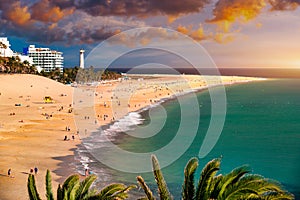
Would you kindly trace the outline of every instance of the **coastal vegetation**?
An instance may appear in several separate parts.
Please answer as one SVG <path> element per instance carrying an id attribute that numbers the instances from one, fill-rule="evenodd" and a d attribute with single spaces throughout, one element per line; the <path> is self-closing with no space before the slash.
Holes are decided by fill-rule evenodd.
<path id="1" fill-rule="evenodd" d="M 136 187 L 136 186 L 132 185 L 128 187 L 122 184 L 118 183 L 109 185 L 105 187 L 99 192 L 95 189 L 91 189 L 92 184 L 93 184 L 97 177 L 95 175 L 91 175 L 87 177 L 81 181 L 79 175 L 72 175 L 67 178 L 63 184 L 58 186 L 57 193 L 57 200 L 109 200 L 118 199 L 120 200 L 128 198 L 128 191 Z M 36 187 L 34 175 L 29 173 L 27 186 L 29 198 L 31 200 L 41 200 L 41 199 Z M 54 195 L 52 190 L 51 175 L 49 170 L 47 170 L 46 175 L 46 196 L 47 200 L 54 200 Z"/>
<path id="2" fill-rule="evenodd" d="M 195 173 L 198 167 L 198 158 L 192 158 L 187 164 L 184 170 L 184 182 L 182 186 L 182 200 L 251 200 L 290 200 L 294 199 L 294 196 L 283 189 L 281 185 L 277 182 L 263 177 L 259 175 L 251 174 L 249 167 L 245 166 L 238 167 L 227 174 L 223 175 L 221 174 L 217 175 L 217 173 L 220 169 L 221 159 L 215 159 L 207 163 L 205 167 L 202 169 L 199 180 L 197 182 L 197 187 L 195 184 Z M 152 155 L 152 164 L 154 176 L 158 187 L 158 193 L 161 200 L 171 200 L 173 198 L 169 191 L 160 168 L 157 158 Z M 138 176 L 137 179 L 144 191 L 146 195 L 145 199 L 152 200 L 156 199 L 151 191 L 144 181 L 142 177 Z"/>
<path id="3" fill-rule="evenodd" d="M 37 72 L 36 68 L 27 61 L 21 62 L 20 58 L 18 56 L 16 57 L 0 57 L 0 72 L 5 73 L 9 73 L 9 74 L 13 73 L 32 74 L 36 74 Z"/>
<path id="4" fill-rule="evenodd" d="M 74 82 L 78 79 L 86 82 L 91 81 L 108 80 L 112 80 L 120 78 L 122 74 L 107 70 L 102 70 L 96 71 L 92 66 L 87 69 L 81 69 L 76 66 L 73 68 L 64 68 L 62 72 L 59 68 L 57 68 L 49 72 L 46 72 L 43 70 L 39 72 L 34 65 L 29 65 L 31 64 L 27 61 L 22 62 L 18 56 L 14 57 L 0 57 L 0 73 L 13 74 L 34 74 L 46 77 L 55 80 L 64 84 L 70 84 Z M 81 76 L 78 78 L 77 76 L 78 72 Z"/>
<path id="5" fill-rule="evenodd" d="M 92 65 L 90 68 L 86 69 L 80 69 L 77 71 L 76 82 L 83 83 L 89 83 L 96 82 L 102 80 L 115 80 L 122 77 L 122 76 L 120 73 L 107 70 L 102 70 L 96 71 Z"/>
<path id="6" fill-rule="evenodd" d="M 283 189 L 280 183 L 255 174 L 248 174 L 252 171 L 246 166 L 237 167 L 229 173 L 224 175 L 220 174 L 216 175 L 220 169 L 221 159 L 218 158 L 208 162 L 202 170 L 198 181 L 195 183 L 195 174 L 198 167 L 198 158 L 192 158 L 187 164 L 184 170 L 184 181 L 182 187 L 182 200 L 293 200 L 294 196 Z M 72 175 L 64 182 L 62 186 L 58 185 L 57 195 L 57 199 L 71 200 L 84 199 L 90 200 L 119 199 L 124 199 L 128 198 L 128 191 L 137 187 L 133 185 L 127 187 L 122 184 L 112 184 L 107 186 L 99 192 L 97 193 L 95 189 L 90 189 L 92 184 L 96 179 L 95 175 L 89 176 L 80 182 L 79 175 Z M 167 184 L 164 178 L 157 159 L 153 154 L 152 159 L 152 163 L 153 173 L 157 184 L 159 200 L 170 200 L 174 198 L 169 191 Z M 35 185 L 34 175 L 30 174 L 28 178 L 28 192 L 30 200 L 40 200 L 40 198 Z M 144 190 L 145 196 L 139 200 L 155 200 L 156 198 L 151 190 L 140 175 L 137 179 L 139 185 Z M 51 183 L 51 177 L 48 169 L 46 177 L 46 196 L 48 200 L 54 200 Z"/>

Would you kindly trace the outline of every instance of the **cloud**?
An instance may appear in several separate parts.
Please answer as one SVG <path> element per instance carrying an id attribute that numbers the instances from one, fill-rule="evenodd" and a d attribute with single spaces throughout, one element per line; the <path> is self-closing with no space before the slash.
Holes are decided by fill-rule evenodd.
<path id="1" fill-rule="evenodd" d="M 26 24 L 30 23 L 31 14 L 29 13 L 28 8 L 27 6 L 21 6 L 21 3 L 19 2 L 12 2 L 12 3 L 9 7 L 8 5 L 3 3 L 2 6 L 4 8 L 2 12 L 3 12 L 2 15 L 5 19 L 16 25 L 21 26 L 28 25 Z"/>
<path id="2" fill-rule="evenodd" d="M 144 22 L 132 19 L 123 19 L 116 17 L 102 17 L 100 16 L 94 17 L 81 11 L 75 11 L 67 6 L 64 8 L 54 5 L 49 0 L 41 0 L 27 6 L 23 5 L 19 0 L 11 3 L 8 1 L 0 1 L 0 32 L 2 32 L 8 36 L 14 36 L 26 38 L 27 42 L 36 42 L 45 44 L 56 43 L 60 43 L 64 45 L 82 44 L 86 43 L 88 44 L 101 41 L 123 30 L 135 27 L 145 26 Z"/>
<path id="3" fill-rule="evenodd" d="M 33 41 L 43 43 L 52 43 L 56 42 L 69 45 L 74 44 L 88 43 L 88 44 L 101 41 L 113 35 L 132 28 L 151 26 L 155 20 L 156 27 L 172 27 L 178 31 L 187 35 L 198 41 L 207 40 L 213 40 L 217 42 L 230 41 L 233 37 L 229 35 L 235 32 L 231 30 L 234 23 L 242 24 L 254 19 L 261 13 L 267 11 L 265 8 L 271 8 L 270 11 L 280 10 L 280 11 L 296 9 L 300 4 L 300 0 L 184 0 L 107 0 L 36 0 L 32 1 L 28 0 L 0 0 L 0 31 L 7 35 L 25 37 L 29 41 Z M 183 16 L 195 13 L 200 13 L 204 9 L 211 18 L 204 22 L 200 26 L 194 25 L 199 23 L 202 19 L 196 22 L 191 26 L 175 25 L 174 21 Z M 138 43 L 148 44 L 151 40 L 150 36 L 155 38 L 157 34 L 164 38 L 171 38 L 161 31 L 154 33 L 148 32 L 149 35 L 143 38 L 139 38 Z M 204 31 L 204 28 L 215 26 L 216 23 L 217 27 L 213 32 L 208 33 Z M 168 23 L 159 20 L 161 16 L 167 17 Z M 214 5 L 214 8 L 208 7 L 205 8 L 206 5 Z M 257 22 L 257 28 L 263 25 Z M 131 45 L 131 40 L 125 42 Z"/>
<path id="4" fill-rule="evenodd" d="M 269 0 L 269 2 L 272 7 L 271 11 L 272 10 L 295 10 L 300 4 L 300 0 Z"/>
<path id="5" fill-rule="evenodd" d="M 266 4 L 264 0 L 219 0 L 216 4 L 214 9 L 213 12 L 214 17 L 210 20 L 207 21 L 210 22 L 214 23 L 219 22 L 223 22 L 225 21 L 231 23 L 235 22 L 236 20 L 245 21 L 243 22 L 253 19 L 259 15 L 264 7 L 266 6 Z"/>
<path id="6" fill-rule="evenodd" d="M 177 31 L 188 36 L 197 41 L 200 42 L 204 40 L 209 40 L 214 41 L 220 44 L 225 44 L 233 41 L 234 39 L 235 38 L 233 33 L 222 32 L 218 32 L 212 33 L 214 32 L 205 33 L 205 32 L 203 27 L 201 23 L 198 28 L 195 30 L 194 30 L 192 25 L 188 26 L 184 26 L 180 25 L 177 27 Z"/>
<path id="7" fill-rule="evenodd" d="M 132 30 L 128 32 L 121 32 L 116 35 L 108 40 L 106 41 L 111 44 L 123 45 L 129 47 L 143 46 L 148 44 L 152 42 L 160 42 L 162 43 L 169 40 L 171 41 L 179 38 L 180 37 L 179 33 L 160 27 L 152 28 L 154 27 L 146 27 L 142 29 Z"/>
<path id="8" fill-rule="evenodd" d="M 271 11 L 279 10 L 280 11 L 291 10 L 295 10 L 300 4 L 300 0 L 220 0 L 215 4 L 215 8 L 213 10 L 213 18 L 206 21 L 209 23 L 216 23 L 223 32 L 229 32 L 231 27 L 234 22 L 245 23 L 249 21 L 254 19 L 263 12 L 263 9 L 270 5 L 271 7 Z M 261 24 L 258 25 L 261 26 Z"/>
<path id="9" fill-rule="evenodd" d="M 171 2 L 167 0 L 80 0 L 76 1 L 70 0 L 37 0 L 30 3 L 19 0 L 13 0 L 13 9 L 9 9 L 11 3 L 7 0 L 0 1 L 0 8 L 2 12 L 1 29 L 8 33 L 12 33 L 17 36 L 22 35 L 22 30 L 30 30 L 31 33 L 23 33 L 31 41 L 35 41 L 39 40 L 43 43 L 61 42 L 66 41 L 67 44 L 86 43 L 91 43 L 104 40 L 113 35 L 122 31 L 132 28 L 147 26 L 143 19 L 150 16 L 167 16 L 168 20 L 170 24 L 179 17 L 187 14 L 200 12 L 203 8 L 211 0 L 175 0 Z M 139 38 L 139 43 L 148 44 L 151 40 L 150 36 L 154 38 L 158 36 L 169 38 L 163 31 L 152 32 L 149 30 L 144 38 Z M 200 28 L 189 33 L 191 37 L 201 40 L 204 38 L 203 27 L 198 27 Z M 131 43 L 130 39 L 127 43 Z"/>
<path id="10" fill-rule="evenodd" d="M 233 41 L 234 40 L 234 36 L 233 35 L 229 35 L 222 33 L 214 33 L 216 34 L 212 35 L 212 39 L 216 42 L 220 44 L 226 44 Z"/>
<path id="11" fill-rule="evenodd" d="M 52 4 L 59 6 L 61 8 L 74 7 L 79 10 L 81 10 L 93 16 L 125 16 L 127 17 L 132 16 L 143 17 L 148 16 L 167 15 L 176 16 L 184 14 L 196 13 L 202 10 L 204 6 L 210 2 L 210 0 L 184 0 L 186 1 L 179 0 L 175 0 L 171 1 L 167 0 L 83 0 L 79 1 L 63 0 L 64 1 L 56 0 L 52 0 Z"/>
<path id="12" fill-rule="evenodd" d="M 51 4 L 50 0 L 41 0 L 37 2 L 30 7 L 31 12 L 31 16 L 33 20 L 41 21 L 46 22 L 57 22 L 64 18 L 64 17 L 69 15 L 73 13 L 74 12 L 74 8 L 68 8 L 64 9 L 57 6 Z"/>
<path id="13" fill-rule="evenodd" d="M 187 35 L 197 41 L 201 41 L 209 38 L 207 37 L 209 36 L 205 35 L 204 30 L 202 25 L 201 24 L 198 26 L 200 27 L 195 30 L 193 30 L 193 26 L 192 25 L 188 26 L 185 26 L 179 25 L 176 30 L 181 33 Z"/>
<path id="14" fill-rule="evenodd" d="M 256 22 L 256 28 L 258 28 L 258 29 L 262 27 L 263 25 L 263 24 L 258 22 L 257 24 Z"/>

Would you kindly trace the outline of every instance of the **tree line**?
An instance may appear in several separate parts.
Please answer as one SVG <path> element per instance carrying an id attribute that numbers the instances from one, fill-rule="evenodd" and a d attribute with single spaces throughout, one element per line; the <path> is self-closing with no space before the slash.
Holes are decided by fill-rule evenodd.
<path id="1" fill-rule="evenodd" d="M 86 82 L 90 82 L 104 80 L 110 80 L 117 79 L 122 77 L 120 73 L 107 70 L 100 70 L 96 71 L 92 66 L 87 69 L 80 69 L 77 65 L 73 68 L 64 68 L 62 72 L 61 72 L 60 68 L 56 68 L 49 72 L 45 72 L 43 69 L 41 72 L 38 72 L 35 66 L 30 64 L 28 61 L 21 62 L 20 58 L 18 56 L 14 57 L 0 57 L 0 73 L 13 74 L 34 74 L 46 77 L 57 81 L 66 84 L 70 84 L 76 81 L 88 83 Z"/>

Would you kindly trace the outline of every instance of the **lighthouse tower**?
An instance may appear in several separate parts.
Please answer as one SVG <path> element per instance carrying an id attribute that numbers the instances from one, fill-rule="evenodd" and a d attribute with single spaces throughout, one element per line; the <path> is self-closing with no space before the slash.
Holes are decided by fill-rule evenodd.
<path id="1" fill-rule="evenodd" d="M 84 54 L 85 50 L 81 49 L 80 52 L 80 68 L 84 69 Z"/>

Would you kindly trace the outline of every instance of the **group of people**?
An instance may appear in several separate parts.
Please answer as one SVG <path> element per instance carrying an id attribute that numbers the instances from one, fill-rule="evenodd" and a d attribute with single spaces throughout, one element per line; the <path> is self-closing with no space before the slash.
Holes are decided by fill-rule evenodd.
<path id="1" fill-rule="evenodd" d="M 30 174 L 32 174 L 34 172 L 36 175 L 38 172 L 38 168 L 36 167 L 30 169 Z M 7 173 L 8 177 L 9 177 L 13 178 L 12 174 L 12 170 L 13 169 L 9 168 Z"/>
<path id="2" fill-rule="evenodd" d="M 69 140 L 67 135 L 65 135 L 64 140 L 65 141 L 71 140 L 70 139 Z M 76 140 L 75 139 L 74 133 L 71 137 L 72 137 L 72 140 Z"/>
<path id="3" fill-rule="evenodd" d="M 33 171 L 36 175 L 38 172 L 38 168 L 36 167 L 35 166 L 33 170 L 31 167 L 30 172 L 32 175 Z"/>
<path id="4" fill-rule="evenodd" d="M 70 126 L 66 126 L 65 129 L 65 130 L 69 132 L 70 130 L 71 132 Z"/>

